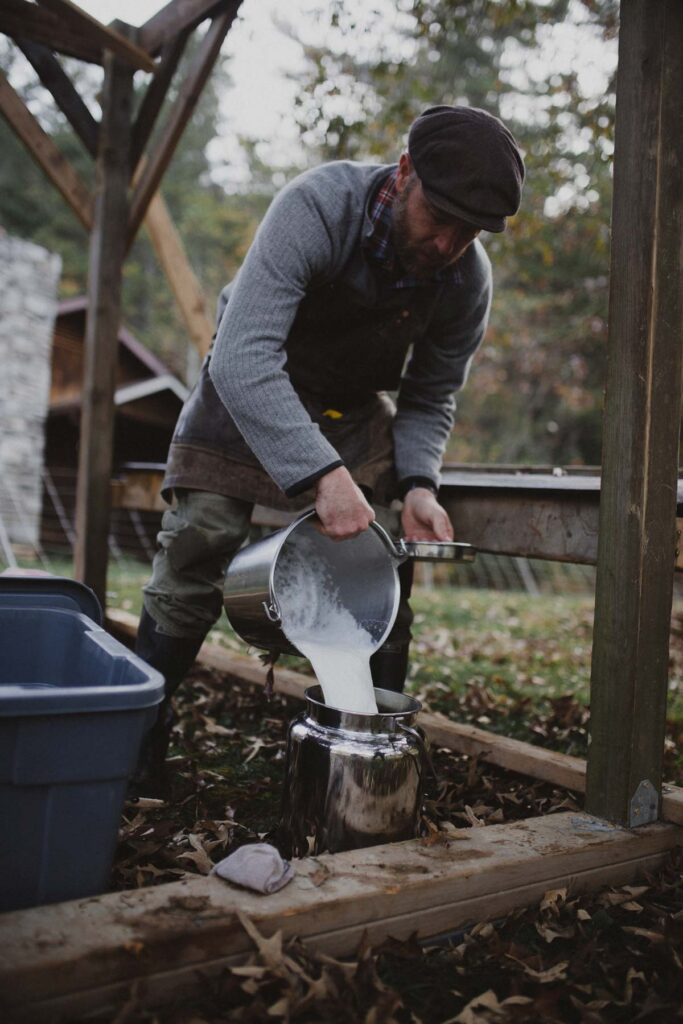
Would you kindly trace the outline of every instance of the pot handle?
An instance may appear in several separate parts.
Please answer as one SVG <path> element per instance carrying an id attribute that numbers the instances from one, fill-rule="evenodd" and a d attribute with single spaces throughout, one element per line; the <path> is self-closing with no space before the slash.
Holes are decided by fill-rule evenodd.
<path id="1" fill-rule="evenodd" d="M 411 541 L 401 539 L 394 543 L 395 556 L 403 562 L 409 559 L 421 562 L 474 562 L 477 553 L 476 549 L 470 544 L 462 542 Z"/>
<path id="2" fill-rule="evenodd" d="M 271 623 L 279 626 L 282 622 L 280 610 L 276 600 L 272 597 L 271 602 L 265 601 L 261 602 L 266 616 Z"/>

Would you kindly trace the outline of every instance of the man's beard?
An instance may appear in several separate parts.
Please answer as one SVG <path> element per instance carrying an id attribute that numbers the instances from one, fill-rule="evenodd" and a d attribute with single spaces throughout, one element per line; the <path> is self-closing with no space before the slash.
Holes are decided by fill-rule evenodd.
<path id="1" fill-rule="evenodd" d="M 392 240 L 399 260 L 403 268 L 410 273 L 418 277 L 429 277 L 445 267 L 452 261 L 437 254 L 431 256 L 425 252 L 424 245 L 413 242 L 407 221 L 407 207 L 409 196 L 417 182 L 409 182 L 403 192 L 396 195 L 392 207 Z"/>

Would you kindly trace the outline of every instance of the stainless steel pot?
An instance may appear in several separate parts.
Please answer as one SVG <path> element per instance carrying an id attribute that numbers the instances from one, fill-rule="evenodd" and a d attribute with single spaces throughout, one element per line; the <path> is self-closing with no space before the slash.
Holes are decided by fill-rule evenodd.
<path id="1" fill-rule="evenodd" d="M 351 610 L 356 620 L 372 637 L 378 648 L 392 627 L 397 612 L 399 596 L 397 563 L 387 555 L 393 543 L 384 529 L 376 524 L 356 537 L 342 542 L 333 542 L 315 528 L 316 514 L 311 511 L 299 517 L 287 527 L 241 549 L 233 559 L 226 575 L 224 599 L 226 614 L 235 631 L 247 642 L 259 648 L 301 654 L 282 631 L 282 617 L 279 591 L 281 587 L 278 570 L 288 547 L 310 552 L 334 582 L 341 606 Z"/>
<path id="2" fill-rule="evenodd" d="M 316 528 L 316 512 L 310 509 L 285 528 L 241 549 L 232 559 L 225 580 L 224 603 L 227 616 L 235 631 L 248 643 L 262 649 L 295 654 L 301 654 L 283 632 L 280 596 L 278 592 L 278 566 L 287 547 L 306 547 L 334 582 L 340 604 L 351 612 L 356 620 L 372 637 L 375 650 L 379 648 L 390 631 L 397 613 L 399 598 L 398 564 L 410 558 L 420 561 L 464 561 L 474 559 L 474 549 L 468 544 L 394 541 L 377 522 L 354 538 L 340 542 L 332 541 Z"/>
<path id="3" fill-rule="evenodd" d="M 278 842 L 288 854 L 303 856 L 308 853 L 335 852 L 413 838 L 417 834 L 423 789 L 423 779 L 429 759 L 424 735 L 415 725 L 421 702 L 410 696 L 375 688 L 379 713 L 368 715 L 353 714 L 325 706 L 319 685 L 306 690 L 306 709 L 292 721 L 289 729 L 282 815 Z"/>

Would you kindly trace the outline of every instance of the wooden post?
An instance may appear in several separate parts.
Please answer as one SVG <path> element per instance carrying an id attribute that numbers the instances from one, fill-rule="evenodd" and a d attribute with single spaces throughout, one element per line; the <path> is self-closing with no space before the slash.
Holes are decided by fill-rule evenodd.
<path id="1" fill-rule="evenodd" d="M 110 509 L 110 484 L 113 457 L 114 393 L 116 384 L 122 272 L 128 216 L 129 151 L 132 103 L 132 69 L 111 54 L 106 53 L 102 120 L 100 129 L 94 228 L 91 235 L 80 451 L 76 509 L 75 577 L 92 587 L 102 604 L 106 606 L 106 582 Z"/>
<path id="2" fill-rule="evenodd" d="M 622 0 L 620 29 L 609 323 L 609 357 L 605 414 L 591 703 L 591 743 L 588 765 L 586 809 L 592 814 L 632 826 L 652 821 L 659 814 L 668 674 L 668 640 L 675 555 L 676 492 L 681 395 L 681 329 L 683 322 L 683 280 L 681 273 L 683 226 L 682 168 L 683 164 L 683 4 L 678 0 Z"/>

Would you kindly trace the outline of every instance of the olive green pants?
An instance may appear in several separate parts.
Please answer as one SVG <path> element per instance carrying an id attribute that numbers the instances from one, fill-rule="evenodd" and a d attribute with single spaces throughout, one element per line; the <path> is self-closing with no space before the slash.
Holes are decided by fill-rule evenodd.
<path id="1" fill-rule="evenodd" d="M 248 502 L 208 492 L 178 489 L 175 494 L 176 505 L 164 512 L 150 581 L 144 588 L 144 603 L 148 612 L 163 632 L 177 638 L 203 638 L 218 620 L 222 611 L 224 579 L 230 560 L 248 536 L 253 505 Z"/>
<path id="2" fill-rule="evenodd" d="M 178 489 L 175 493 L 176 506 L 165 511 L 158 537 L 159 548 L 154 559 L 151 579 L 144 589 L 144 601 L 147 611 L 163 633 L 176 638 L 204 638 L 220 617 L 223 606 L 223 592 L 225 576 L 230 560 L 248 537 L 253 503 L 208 492 Z M 407 600 L 410 590 L 411 564 L 407 563 L 399 569 L 402 595 L 396 622 L 384 646 L 409 643 L 412 615 Z M 383 507 L 375 507 L 376 519 L 392 534 L 397 535 L 398 514 Z"/>

